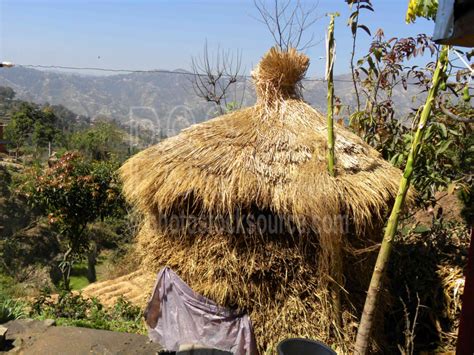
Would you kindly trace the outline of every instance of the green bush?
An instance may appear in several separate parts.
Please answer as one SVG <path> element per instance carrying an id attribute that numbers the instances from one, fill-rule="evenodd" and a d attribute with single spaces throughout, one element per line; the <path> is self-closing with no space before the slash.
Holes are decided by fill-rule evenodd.
<path id="1" fill-rule="evenodd" d="M 73 293 L 64 291 L 57 298 L 44 293 L 40 296 L 32 303 L 30 316 L 39 319 L 45 319 L 50 318 L 55 319 L 58 325 L 74 326 L 123 332 L 138 333 L 145 333 L 145 327 L 142 320 L 143 314 L 140 308 L 134 305 L 121 296 L 113 307 L 108 308 L 101 304 L 99 300 L 95 298 L 89 299 L 84 297 L 79 293 Z"/>
<path id="2" fill-rule="evenodd" d="M 137 306 L 133 304 L 121 296 L 116 302 L 112 310 L 112 314 L 115 318 L 122 319 L 128 321 L 139 322 L 143 315 L 141 309 Z"/>
<path id="3" fill-rule="evenodd" d="M 45 318 L 60 318 L 83 319 L 87 318 L 88 312 L 92 310 L 94 305 L 91 300 L 83 298 L 81 294 L 77 294 L 64 291 L 58 295 L 57 299 L 53 298 L 52 296 L 45 293 L 41 294 L 32 304 L 32 316 L 42 316 Z"/>

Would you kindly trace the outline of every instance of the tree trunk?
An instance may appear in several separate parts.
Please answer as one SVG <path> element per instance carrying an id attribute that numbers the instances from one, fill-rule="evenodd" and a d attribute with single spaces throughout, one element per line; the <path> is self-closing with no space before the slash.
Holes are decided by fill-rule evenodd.
<path id="1" fill-rule="evenodd" d="M 63 286 L 65 290 L 69 291 L 70 289 L 70 275 L 72 267 L 72 265 L 70 261 L 69 262 L 69 257 L 72 252 L 72 248 L 70 246 L 69 248 L 65 253 L 63 257 L 63 259 L 60 265 L 60 269 L 62 274 L 63 282 Z"/>
<path id="2" fill-rule="evenodd" d="M 95 266 L 96 266 L 97 248 L 95 243 L 92 243 L 91 249 L 88 254 L 88 270 L 87 277 L 89 282 L 92 283 L 96 281 L 97 281 L 96 269 Z"/>
<path id="3" fill-rule="evenodd" d="M 392 241 L 396 233 L 400 214 L 408 191 L 415 161 L 422 143 L 423 134 L 429 119 L 433 103 L 436 96 L 439 85 L 444 79 L 448 58 L 448 47 L 443 46 L 437 62 L 436 68 L 432 80 L 432 85 L 430 89 L 424 106 L 421 115 L 417 130 L 414 137 L 405 168 L 400 184 L 397 196 L 386 227 L 382 243 L 370 283 L 360 323 L 358 329 L 355 346 L 355 354 L 364 355 L 367 353 L 374 317 L 376 310 L 379 293 L 383 285 L 383 280 L 384 272 L 388 263 L 392 248 Z"/>

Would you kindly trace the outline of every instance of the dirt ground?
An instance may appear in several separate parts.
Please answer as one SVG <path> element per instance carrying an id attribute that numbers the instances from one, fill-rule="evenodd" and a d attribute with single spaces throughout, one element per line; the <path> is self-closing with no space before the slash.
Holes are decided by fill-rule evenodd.
<path id="1" fill-rule="evenodd" d="M 104 355 L 116 354 L 120 355 L 131 354 L 156 354 L 163 349 L 159 344 L 150 343 L 147 337 L 142 335 L 74 327 L 60 327 L 54 326 L 50 320 L 44 321 L 25 319 L 12 321 L 2 325 L 8 328 L 5 345 L 0 354 L 34 354 L 63 355 L 99 354 Z"/>
<path id="2" fill-rule="evenodd" d="M 435 206 L 425 209 L 420 210 L 414 215 L 415 220 L 421 224 L 426 225 L 430 225 L 432 221 L 434 215 L 442 214 L 444 220 L 449 221 L 455 221 L 459 222 L 462 221 L 461 212 L 462 208 L 462 204 L 458 198 L 455 194 L 450 194 L 446 192 L 438 192 L 435 194 L 436 202 Z"/>

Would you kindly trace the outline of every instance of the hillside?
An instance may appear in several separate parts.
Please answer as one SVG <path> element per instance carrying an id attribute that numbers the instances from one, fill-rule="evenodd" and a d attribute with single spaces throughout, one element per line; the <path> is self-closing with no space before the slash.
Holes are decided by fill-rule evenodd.
<path id="1" fill-rule="evenodd" d="M 148 123 L 168 136 L 193 123 L 199 122 L 215 115 L 215 107 L 195 95 L 189 76 L 184 74 L 182 69 L 173 73 L 136 73 L 105 76 L 80 75 L 61 72 L 45 71 L 19 67 L 0 71 L 0 86 L 11 86 L 17 93 L 17 98 L 40 103 L 61 104 L 78 114 L 91 117 L 106 116 L 116 119 L 123 123 L 132 122 Z M 304 97 L 313 107 L 324 111 L 326 106 L 326 83 L 321 81 L 304 81 Z M 344 104 L 354 105 L 353 90 L 349 75 L 336 76 L 335 91 Z M 411 100 L 414 90 L 404 91 L 401 87 L 395 90 L 394 97 L 400 113 L 405 113 L 414 105 Z M 239 83 L 236 92 L 236 97 L 240 97 L 245 86 L 244 106 L 251 105 L 255 100 L 252 84 Z"/>

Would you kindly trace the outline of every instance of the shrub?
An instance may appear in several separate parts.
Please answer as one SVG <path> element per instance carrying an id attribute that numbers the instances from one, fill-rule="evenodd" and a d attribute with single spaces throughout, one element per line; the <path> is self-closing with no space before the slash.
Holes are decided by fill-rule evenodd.
<path id="1" fill-rule="evenodd" d="M 102 305 L 98 299 L 94 298 L 91 299 L 85 298 L 79 293 L 73 293 L 64 291 L 58 297 L 54 297 L 45 293 L 38 297 L 32 304 L 30 315 L 34 318 L 41 319 L 52 318 L 56 320 L 58 325 L 65 325 L 124 332 L 139 333 L 145 333 L 145 328 L 142 320 L 143 314 L 141 309 L 122 297 L 119 298 L 113 307 L 107 308 Z"/>

